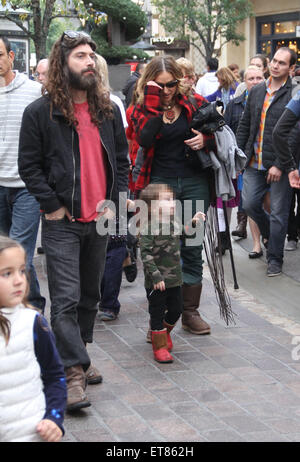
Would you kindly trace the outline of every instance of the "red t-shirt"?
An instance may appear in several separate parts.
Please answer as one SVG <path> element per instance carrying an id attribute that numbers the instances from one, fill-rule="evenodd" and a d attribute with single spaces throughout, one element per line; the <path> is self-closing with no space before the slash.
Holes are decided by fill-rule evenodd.
<path id="1" fill-rule="evenodd" d="M 87 222 L 91 222 L 96 218 L 97 214 L 96 207 L 98 203 L 106 198 L 106 190 L 107 186 L 106 179 L 106 160 L 101 141 L 98 127 L 92 121 L 88 109 L 88 101 L 80 104 L 74 104 L 74 113 L 78 123 L 76 128 L 79 138 L 80 159 L 81 181 L 81 217 L 78 221 Z"/>

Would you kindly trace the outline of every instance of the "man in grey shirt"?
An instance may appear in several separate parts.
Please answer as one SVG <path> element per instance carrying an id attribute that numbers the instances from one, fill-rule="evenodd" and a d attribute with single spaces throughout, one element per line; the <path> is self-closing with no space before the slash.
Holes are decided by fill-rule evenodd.
<path id="1" fill-rule="evenodd" d="M 31 80 L 25 75 L 13 69 L 14 55 L 9 40 L 5 37 L 0 35 L 0 153 L 0 232 L 9 236 L 20 243 L 25 249 L 27 256 L 27 267 L 30 278 L 30 287 L 29 300 L 32 305 L 44 311 L 45 299 L 41 296 L 37 278 L 33 263 L 33 259 L 40 218 L 39 205 L 35 198 L 29 193 L 19 175 L 18 168 L 18 153 L 19 135 L 23 112 L 26 106 L 41 96 L 41 85 Z"/>

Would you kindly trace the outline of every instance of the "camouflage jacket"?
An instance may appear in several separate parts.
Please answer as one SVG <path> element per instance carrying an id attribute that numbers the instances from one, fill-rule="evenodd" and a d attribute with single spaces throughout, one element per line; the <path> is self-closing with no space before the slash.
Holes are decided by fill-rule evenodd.
<path id="1" fill-rule="evenodd" d="M 153 285 L 164 280 L 166 288 L 174 287 L 182 285 L 182 274 L 180 258 L 180 235 L 174 231 L 174 223 L 171 223 L 170 229 L 170 233 L 166 234 L 162 234 L 163 231 L 161 223 L 151 228 L 149 224 L 150 229 L 148 233 L 148 226 L 141 230 L 140 239 L 141 258 L 143 263 L 146 288 L 153 288 Z"/>

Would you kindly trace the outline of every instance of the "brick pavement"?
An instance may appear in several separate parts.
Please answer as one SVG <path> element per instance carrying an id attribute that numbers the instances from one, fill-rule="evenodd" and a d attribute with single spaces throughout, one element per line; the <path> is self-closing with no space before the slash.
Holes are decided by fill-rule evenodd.
<path id="1" fill-rule="evenodd" d="M 236 314 L 236 324 L 227 327 L 220 318 L 215 296 L 207 268 L 205 268 L 204 286 L 200 312 L 213 328 L 210 336 L 197 336 L 184 332 L 179 322 L 174 331 L 174 363 L 162 365 L 153 360 L 151 347 L 145 340 L 148 324 L 147 304 L 144 293 L 143 276 L 141 268 L 136 282 L 130 284 L 124 279 L 122 285 L 120 299 L 122 305 L 119 317 L 116 321 L 104 323 L 97 319 L 94 334 L 94 343 L 88 347 L 94 363 L 104 376 L 103 384 L 90 386 L 86 391 L 93 405 L 73 416 L 67 414 L 65 420 L 66 435 L 62 441 L 71 442 L 282 442 L 300 441 L 300 351 L 294 360 L 291 353 L 295 346 L 291 344 L 293 335 L 300 335 L 300 325 L 274 313 L 256 301 L 254 297 L 242 290 L 235 291 L 229 287 L 233 308 Z M 44 257 L 38 257 L 37 268 L 43 294 L 48 289 L 44 266 Z"/>

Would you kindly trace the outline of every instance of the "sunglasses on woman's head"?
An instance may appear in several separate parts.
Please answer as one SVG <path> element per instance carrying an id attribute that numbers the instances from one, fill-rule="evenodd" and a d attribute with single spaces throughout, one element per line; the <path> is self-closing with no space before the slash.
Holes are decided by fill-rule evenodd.
<path id="1" fill-rule="evenodd" d="M 166 86 L 168 88 L 172 88 L 174 87 L 178 84 L 178 80 L 173 80 L 175 81 L 171 81 L 164 84 L 162 83 L 156 82 L 158 86 L 159 85 L 163 90 Z"/>

